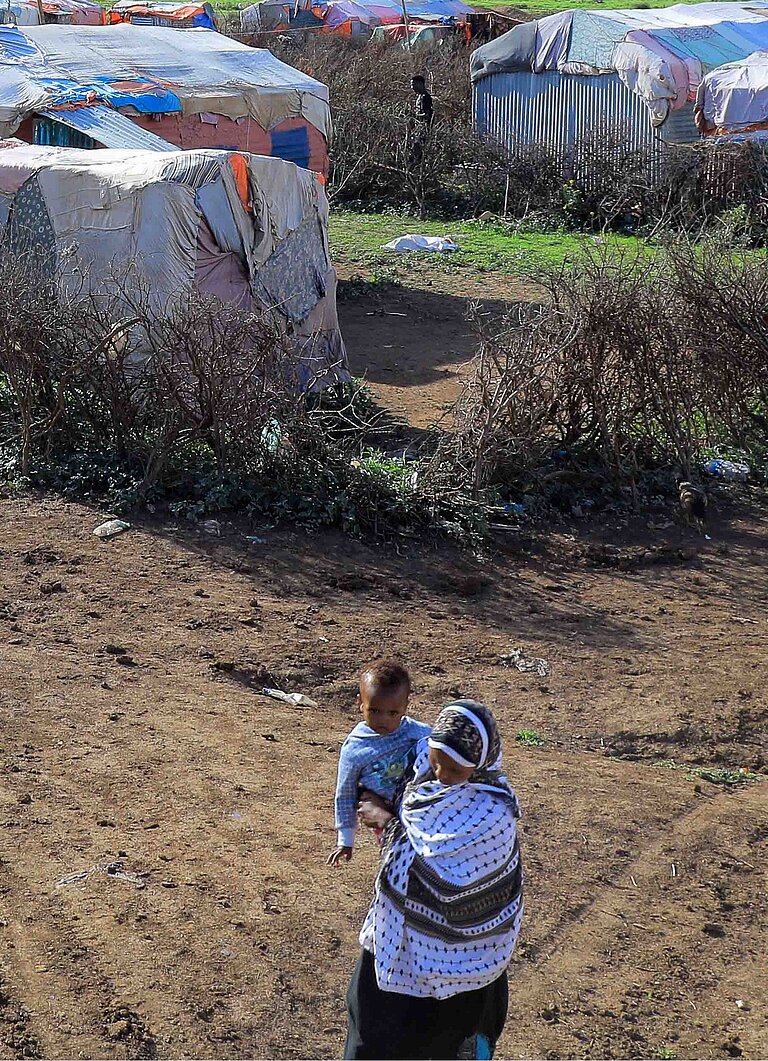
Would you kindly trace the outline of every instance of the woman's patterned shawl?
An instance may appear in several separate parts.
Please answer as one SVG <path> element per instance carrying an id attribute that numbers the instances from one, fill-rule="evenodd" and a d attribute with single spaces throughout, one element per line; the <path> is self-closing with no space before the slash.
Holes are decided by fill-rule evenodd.
<path id="1" fill-rule="evenodd" d="M 493 714 L 483 705 L 470 701 L 457 701 L 442 710 L 428 743 L 451 748 L 478 767 L 466 784 L 446 786 L 436 782 L 429 766 L 427 740 L 421 744 L 412 779 L 403 792 L 399 816 L 387 825 L 381 866 L 372 903 L 361 933 L 361 944 L 374 954 L 378 984 L 382 989 L 411 995 L 441 998 L 488 985 L 504 971 L 512 956 L 522 918 L 522 871 L 516 826 L 520 813 L 515 794 L 501 771 L 501 744 Z"/>

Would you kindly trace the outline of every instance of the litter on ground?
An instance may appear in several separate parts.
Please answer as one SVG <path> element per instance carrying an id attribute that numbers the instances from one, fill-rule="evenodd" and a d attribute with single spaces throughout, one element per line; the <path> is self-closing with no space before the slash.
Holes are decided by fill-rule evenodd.
<path id="1" fill-rule="evenodd" d="M 264 687 L 262 691 L 265 695 L 295 707 L 308 708 L 316 708 L 320 706 L 317 702 L 301 693 L 287 693 L 277 689 L 268 687 Z"/>
<path id="2" fill-rule="evenodd" d="M 530 657 L 526 657 L 521 649 L 514 648 L 508 653 L 500 656 L 500 660 L 503 664 L 514 666 L 518 671 L 526 673 L 534 673 L 541 677 L 547 677 L 551 672 L 551 666 L 549 662 L 542 658 Z"/>
<path id="3" fill-rule="evenodd" d="M 398 252 L 419 251 L 436 252 L 440 253 L 454 251 L 461 249 L 451 236 L 430 236 L 410 234 L 396 238 L 384 245 L 383 249 Z"/>
<path id="4" fill-rule="evenodd" d="M 106 522 L 94 529 L 93 534 L 103 540 L 108 540 L 130 529 L 130 524 L 117 518 Z"/>
<path id="5" fill-rule="evenodd" d="M 95 874 L 104 874 L 110 878 L 132 884 L 139 889 L 143 889 L 146 885 L 146 874 L 137 874 L 124 870 L 122 861 L 117 860 L 107 863 L 95 864 L 87 869 L 73 872 L 59 879 L 55 885 L 57 889 L 83 882 Z"/>

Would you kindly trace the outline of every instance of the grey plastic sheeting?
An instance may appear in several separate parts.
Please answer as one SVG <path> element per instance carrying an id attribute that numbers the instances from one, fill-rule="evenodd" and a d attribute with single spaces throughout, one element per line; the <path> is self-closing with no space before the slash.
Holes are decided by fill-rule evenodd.
<path id="1" fill-rule="evenodd" d="M 514 154 L 515 149 L 537 146 L 566 150 L 604 130 L 607 136 L 621 130 L 624 149 L 641 150 L 661 142 L 683 143 L 699 139 L 688 107 L 671 115 L 659 130 L 652 128 L 649 111 L 643 100 L 628 89 L 615 74 L 592 76 L 566 75 L 553 71 L 540 74 L 521 72 L 492 74 L 475 84 L 473 90 L 473 110 L 475 126 L 478 132 L 499 142 Z"/>

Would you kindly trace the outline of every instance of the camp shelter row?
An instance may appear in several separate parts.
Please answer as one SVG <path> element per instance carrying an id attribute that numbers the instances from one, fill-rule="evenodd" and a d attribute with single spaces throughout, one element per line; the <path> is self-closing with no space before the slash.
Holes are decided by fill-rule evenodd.
<path id="1" fill-rule="evenodd" d="M 377 27 L 402 24 L 404 16 L 402 0 L 290 0 L 262 0 L 242 9 L 240 13 L 241 26 L 244 32 L 265 33 L 290 32 L 299 30 L 323 32 L 354 38 L 368 38 Z M 473 9 L 461 0 L 407 0 L 408 25 L 443 24 L 459 25 L 466 22 Z"/>
<path id="2" fill-rule="evenodd" d="M 46 24 L 103 25 L 123 22 L 145 25 L 170 26 L 180 28 L 217 28 L 218 22 L 214 9 L 206 0 L 195 0 L 185 3 L 174 0 L 119 0 L 108 9 L 94 0 L 5 0 L 5 6 L 0 8 L 0 23 L 27 26 Z"/>
<path id="3" fill-rule="evenodd" d="M 588 138 L 618 132 L 628 146 L 641 151 L 654 145 L 695 143 L 703 134 L 760 137 L 768 127 L 768 2 L 756 0 L 750 3 L 702 3 L 651 10 L 566 11 L 520 25 L 475 51 L 471 58 L 474 121 L 479 132 L 503 143 L 511 152 L 537 145 L 569 151 Z"/>
<path id="4" fill-rule="evenodd" d="M 209 29 L 177 29 L 120 24 L 111 26 L 0 26 L 0 137 L 15 137 L 29 143 L 67 147 L 164 150 L 212 148 L 279 157 L 326 176 L 331 122 L 327 87 L 274 57 L 268 50 L 252 48 Z"/>

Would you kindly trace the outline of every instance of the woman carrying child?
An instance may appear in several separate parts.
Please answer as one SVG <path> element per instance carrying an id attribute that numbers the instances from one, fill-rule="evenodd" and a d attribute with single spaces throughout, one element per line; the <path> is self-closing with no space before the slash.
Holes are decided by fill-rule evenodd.
<path id="1" fill-rule="evenodd" d="M 473 1041 L 473 1057 L 490 1057 L 507 1017 L 507 969 L 516 943 L 523 915 L 522 872 L 516 826 L 520 813 L 515 794 L 501 770 L 501 742 L 493 714 L 485 705 L 462 699 L 449 704 L 438 716 L 431 737 L 420 746 L 411 781 L 405 788 L 395 815 L 373 796 L 360 803 L 360 819 L 365 825 L 384 828 L 382 859 L 373 899 L 360 935 L 362 952 L 347 992 L 349 1026 L 345 1059 L 456 1058 L 465 1054 L 467 1040 Z"/>

